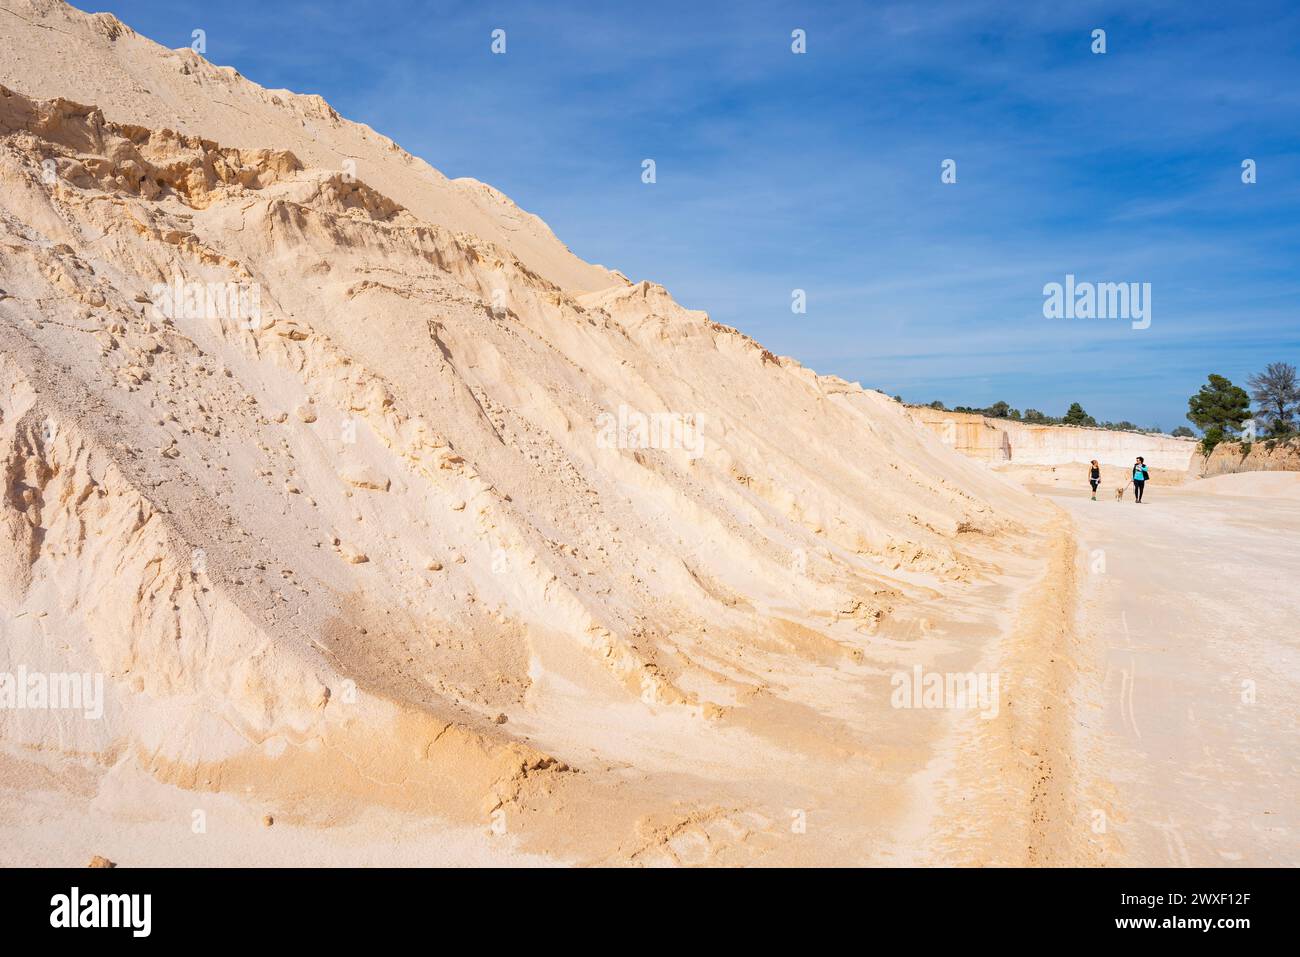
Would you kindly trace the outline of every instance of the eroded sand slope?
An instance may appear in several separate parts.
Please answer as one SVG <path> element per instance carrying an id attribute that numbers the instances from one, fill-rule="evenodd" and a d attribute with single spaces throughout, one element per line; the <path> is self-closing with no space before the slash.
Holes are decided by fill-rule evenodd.
<path id="1" fill-rule="evenodd" d="M 1086 837 L 1056 833 L 1077 818 L 1060 720 L 1043 706 L 1068 681 L 1067 656 L 1037 640 L 1071 602 L 1068 537 L 1053 508 L 943 446 L 883 395 L 808 370 L 674 302 L 664 289 L 578 262 L 541 223 L 484 186 L 451 181 L 315 100 L 264 90 L 193 55 L 160 49 L 111 19 L 52 3 L 9 0 L 1 11 L 0 102 L 0 638 L 0 669 L 103 673 L 106 711 L 99 721 L 55 710 L 0 711 L 6 855 L 12 862 L 73 863 L 102 851 L 129 863 L 376 860 L 374 835 L 406 834 L 395 860 L 682 863 L 1058 862 L 1087 854 Z M 916 666 L 1004 672 L 1002 720 L 890 707 L 891 674 Z M 157 288 L 181 280 L 257 286 L 261 318 L 158 313 Z M 698 422 L 700 440 L 662 449 L 610 436 L 600 417 L 622 409 Z M 231 841 L 192 842 L 189 816 L 200 803 L 226 824 Z M 360 156 L 355 176 L 338 168 L 340 155 Z M 255 822 L 273 811 L 275 836 Z"/>

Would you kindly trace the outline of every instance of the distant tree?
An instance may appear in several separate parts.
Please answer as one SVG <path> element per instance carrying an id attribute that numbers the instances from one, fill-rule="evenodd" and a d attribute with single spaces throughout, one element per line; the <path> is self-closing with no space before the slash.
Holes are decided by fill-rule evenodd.
<path id="1" fill-rule="evenodd" d="M 1275 362 L 1269 364 L 1263 373 L 1251 375 L 1248 379 L 1252 397 L 1257 404 L 1258 415 L 1272 436 L 1285 436 L 1294 430 L 1293 419 L 1300 404 L 1300 387 L 1294 366 L 1285 362 Z"/>
<path id="2" fill-rule="evenodd" d="M 1242 426 L 1250 415 L 1250 398 L 1246 392 L 1221 375 L 1210 374 L 1206 385 L 1201 386 L 1199 392 L 1189 398 L 1187 419 L 1205 431 L 1202 446 L 1208 452 Z"/>
<path id="3" fill-rule="evenodd" d="M 894 401 L 899 403 L 901 404 L 903 400 L 902 399 L 900 395 L 895 395 L 892 397 Z"/>
<path id="4" fill-rule="evenodd" d="M 1025 411 L 1023 419 L 1025 422 L 1037 424 L 1049 424 L 1051 419 L 1039 410 L 1030 408 Z"/>
<path id="5" fill-rule="evenodd" d="M 1063 419 L 1063 423 L 1067 425 L 1090 426 L 1096 426 L 1096 420 L 1086 412 L 1078 402 L 1074 402 L 1070 406 Z"/>
<path id="6" fill-rule="evenodd" d="M 983 410 L 985 415 L 992 418 L 1007 418 L 1009 414 L 1010 408 L 1008 403 L 1004 401 L 998 401 Z"/>
<path id="7" fill-rule="evenodd" d="M 1194 437 L 1194 431 L 1188 427 L 1180 425 L 1172 430 L 1171 435 L 1175 437 Z"/>
<path id="8" fill-rule="evenodd" d="M 1021 412 L 1017 409 L 1013 408 L 1009 410 L 1008 415 L 1009 418 L 1015 420 L 1022 420 Z"/>
<path id="9" fill-rule="evenodd" d="M 943 402 L 939 400 L 935 400 L 928 405 L 932 409 L 942 411 L 946 411 L 946 407 Z"/>

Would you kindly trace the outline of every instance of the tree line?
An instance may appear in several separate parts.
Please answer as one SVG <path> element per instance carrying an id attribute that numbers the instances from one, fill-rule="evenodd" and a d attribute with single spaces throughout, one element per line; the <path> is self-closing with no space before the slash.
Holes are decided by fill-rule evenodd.
<path id="1" fill-rule="evenodd" d="M 1295 366 L 1285 362 L 1275 362 L 1247 379 L 1248 391 L 1234 384 L 1224 376 L 1212 374 L 1196 394 L 1189 398 L 1187 419 L 1202 430 L 1201 448 L 1207 455 L 1222 441 L 1283 440 L 1300 436 L 1300 383 Z M 1031 424 L 1082 426 L 1110 430 L 1155 433 L 1162 432 L 1159 426 L 1145 428 L 1127 421 L 1099 422 L 1085 411 L 1079 402 L 1072 403 L 1062 417 L 1047 415 L 1036 409 L 1019 410 L 1000 400 L 988 407 L 955 406 L 951 411 L 1019 421 Z M 1170 435 L 1193 438 L 1196 434 L 1186 426 L 1177 426 Z M 937 400 L 928 404 L 931 409 L 949 411 L 943 402 Z"/>
<path id="2" fill-rule="evenodd" d="M 1145 428 L 1125 420 L 1116 422 L 1106 421 L 1099 422 L 1077 402 L 1072 403 L 1062 417 L 1051 416 L 1032 408 L 1023 411 L 1010 407 L 1006 401 L 999 401 L 987 407 L 979 408 L 958 405 L 949 411 L 942 401 L 935 400 L 927 406 L 932 409 L 982 415 L 989 418 L 1007 419 L 1031 424 L 1083 426 L 1108 430 L 1157 433 L 1162 431 L 1159 426 Z M 1192 430 L 1181 427 L 1190 436 Z"/>

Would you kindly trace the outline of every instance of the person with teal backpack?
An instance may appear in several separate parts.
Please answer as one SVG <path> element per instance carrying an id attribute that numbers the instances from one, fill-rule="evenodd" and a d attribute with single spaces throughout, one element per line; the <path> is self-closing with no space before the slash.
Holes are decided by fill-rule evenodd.
<path id="1" fill-rule="evenodd" d="M 1132 471 L 1132 480 L 1134 488 L 1135 500 L 1138 503 L 1142 503 L 1145 483 L 1149 478 L 1149 471 L 1147 467 L 1144 463 L 1144 457 L 1138 456 Z"/>

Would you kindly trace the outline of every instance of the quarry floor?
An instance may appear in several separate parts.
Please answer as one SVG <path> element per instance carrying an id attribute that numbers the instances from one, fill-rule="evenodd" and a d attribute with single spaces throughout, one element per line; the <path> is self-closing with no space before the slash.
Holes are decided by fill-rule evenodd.
<path id="1" fill-rule="evenodd" d="M 1026 484 L 1061 505 L 1073 519 L 1078 545 L 1080 608 L 1076 627 L 1082 651 L 1075 688 L 1076 755 L 1080 801 L 1102 864 L 1125 866 L 1296 866 L 1300 784 L 1295 703 L 1300 693 L 1300 592 L 1300 547 L 1300 475 L 1251 473 L 1171 487 L 1151 482 L 1144 504 L 1115 500 L 1113 487 L 1092 502 L 1086 489 Z"/>

